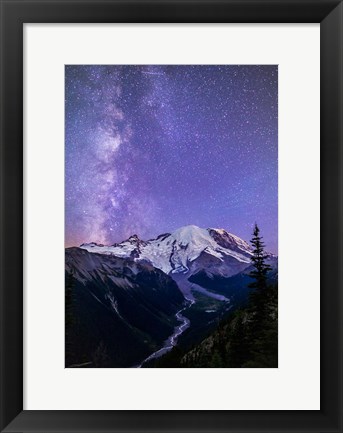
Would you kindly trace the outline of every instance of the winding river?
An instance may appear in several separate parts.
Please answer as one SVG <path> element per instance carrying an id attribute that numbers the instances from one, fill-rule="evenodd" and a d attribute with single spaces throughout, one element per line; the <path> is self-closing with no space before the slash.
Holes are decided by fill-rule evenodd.
<path id="1" fill-rule="evenodd" d="M 134 366 L 137 368 L 141 368 L 143 364 L 154 359 L 156 359 L 162 356 L 171 350 L 177 344 L 177 340 L 180 335 L 190 326 L 190 320 L 181 313 L 191 307 L 195 302 L 193 291 L 199 292 L 208 297 L 224 302 L 230 302 L 229 299 L 222 295 L 211 292 L 200 286 L 194 283 L 189 282 L 185 277 L 174 276 L 174 279 L 178 284 L 184 294 L 185 298 L 188 302 L 186 306 L 185 306 L 176 313 L 176 317 L 180 324 L 175 327 L 172 335 L 164 342 L 162 347 L 158 350 L 154 352 L 149 356 L 141 362 L 141 364 Z"/>
<path id="2" fill-rule="evenodd" d="M 188 304 L 176 313 L 176 317 L 180 324 L 175 327 L 173 333 L 164 343 L 161 349 L 156 351 L 143 360 L 141 364 L 137 365 L 136 368 L 141 368 L 143 364 L 147 362 L 160 357 L 171 350 L 175 346 L 177 342 L 178 337 L 190 326 L 190 320 L 186 317 L 182 315 L 183 311 L 191 307 L 195 303 L 194 299 L 185 298 L 188 302 Z"/>

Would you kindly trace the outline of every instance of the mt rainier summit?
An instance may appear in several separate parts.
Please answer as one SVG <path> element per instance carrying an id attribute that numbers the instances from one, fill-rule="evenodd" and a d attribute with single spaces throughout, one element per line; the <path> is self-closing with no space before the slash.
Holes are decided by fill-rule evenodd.
<path id="1" fill-rule="evenodd" d="M 78 247 L 67 248 L 65 253 L 66 267 L 66 285 L 69 295 L 66 312 L 78 318 L 68 328 L 68 347 L 73 347 L 73 351 L 66 354 L 66 366 L 99 366 L 98 356 L 108 357 L 110 365 L 121 367 L 141 365 L 169 351 L 177 344 L 190 345 L 205 337 L 220 319 L 244 303 L 248 297 L 253 251 L 247 242 L 223 229 L 211 228 L 204 229 L 190 224 L 170 233 L 161 234 L 154 239 L 142 240 L 136 235 L 132 235 L 125 241 L 111 245 L 85 243 Z M 269 253 L 267 260 L 272 266 L 271 279 L 277 271 L 277 257 Z"/>
<path id="2" fill-rule="evenodd" d="M 193 225 L 189 225 L 180 228 L 172 233 L 161 234 L 157 238 L 146 241 L 140 239 L 136 234 L 124 241 L 110 246 L 94 243 L 81 244 L 81 248 L 93 253 L 111 255 L 122 258 L 130 258 L 137 262 L 149 263 L 172 277 L 181 274 L 188 277 L 204 269 L 208 275 L 219 275 L 225 277 L 229 277 L 240 272 L 249 266 L 251 262 L 252 250 L 248 243 L 236 236 L 222 229 L 209 228 L 203 229 Z"/>

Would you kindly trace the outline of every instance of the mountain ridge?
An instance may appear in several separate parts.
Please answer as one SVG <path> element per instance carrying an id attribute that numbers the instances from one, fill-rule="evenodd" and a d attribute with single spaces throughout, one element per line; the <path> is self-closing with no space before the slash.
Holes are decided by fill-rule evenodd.
<path id="1" fill-rule="evenodd" d="M 230 276 L 242 270 L 250 264 L 250 259 L 252 255 L 252 250 L 250 246 L 247 242 L 235 235 L 223 229 L 219 229 L 213 228 L 203 229 L 193 225 L 187 225 L 179 228 L 172 233 L 164 233 L 149 241 L 141 240 L 136 234 L 121 242 L 110 245 L 106 245 L 94 243 L 84 243 L 79 247 L 92 253 L 94 252 L 107 255 L 113 255 L 119 257 L 126 258 L 130 257 L 136 261 L 146 261 L 167 274 L 181 273 L 186 274 L 192 274 L 191 266 L 197 259 L 204 260 L 204 255 L 213 258 L 218 259 L 218 265 L 226 262 L 226 266 L 221 266 L 221 275 Z"/>
<path id="2" fill-rule="evenodd" d="M 181 227 L 173 232 L 160 234 L 155 239 L 141 240 L 135 233 L 122 242 L 111 245 L 98 244 L 94 242 L 83 244 L 79 247 L 66 248 L 66 287 L 74 295 L 73 306 L 77 322 L 69 326 L 68 344 L 75 349 L 66 358 L 67 367 L 86 362 L 90 366 L 106 366 L 106 357 L 110 357 L 110 365 L 121 366 L 138 366 L 144 358 L 150 359 L 168 351 L 176 344 L 188 345 L 203 338 L 219 319 L 245 302 L 249 293 L 249 273 L 253 251 L 249 244 L 237 236 L 222 229 L 205 229 L 192 225 Z M 267 260 L 272 264 L 277 276 L 277 257 L 270 253 Z M 74 285 L 71 291 L 69 283 L 72 279 Z"/>
<path id="3" fill-rule="evenodd" d="M 73 349 L 66 351 L 66 366 L 87 362 L 94 366 L 108 367 L 106 357 L 118 367 L 134 365 L 159 347 L 172 333 L 179 320 L 174 316 L 186 305 L 185 298 L 172 278 L 153 266 L 107 255 L 92 254 L 82 248 L 72 247 L 65 250 L 66 291 L 71 295 L 66 296 L 66 315 L 75 318 L 66 325 L 66 344 Z M 102 359 L 98 359 L 100 354 Z"/>

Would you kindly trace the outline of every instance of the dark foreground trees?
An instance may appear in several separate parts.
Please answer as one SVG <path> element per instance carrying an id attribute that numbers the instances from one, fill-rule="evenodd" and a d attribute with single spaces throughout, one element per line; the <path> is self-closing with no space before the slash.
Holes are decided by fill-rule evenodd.
<path id="1" fill-rule="evenodd" d="M 269 274 L 271 268 L 267 262 L 269 256 L 265 253 L 264 245 L 259 228 L 255 225 L 251 242 L 253 249 L 253 254 L 251 259 L 253 268 L 249 274 L 253 281 L 249 285 L 251 291 L 245 307 L 239 309 L 234 312 L 225 320 L 220 323 L 216 330 L 199 344 L 184 353 L 176 350 L 157 361 L 152 367 L 218 368 L 222 367 L 235 368 L 274 368 L 278 366 L 278 288 L 275 279 L 271 284 Z"/>
<path id="2" fill-rule="evenodd" d="M 254 268 L 249 275 L 254 281 L 248 286 L 253 289 L 250 295 L 248 310 L 247 337 L 249 341 L 249 360 L 242 364 L 243 367 L 277 367 L 278 361 L 278 304 L 277 285 L 268 285 L 267 278 L 267 273 L 272 269 L 266 262 L 268 256 L 265 252 L 263 243 L 258 226 L 255 224 L 252 241 L 253 251 L 252 261 Z"/>

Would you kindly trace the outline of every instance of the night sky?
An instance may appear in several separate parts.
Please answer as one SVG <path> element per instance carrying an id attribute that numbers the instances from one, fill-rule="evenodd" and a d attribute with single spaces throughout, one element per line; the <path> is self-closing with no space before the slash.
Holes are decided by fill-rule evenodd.
<path id="1" fill-rule="evenodd" d="M 92 241 L 107 244 L 121 241 L 134 234 L 145 240 L 189 224 L 205 227 L 223 228 L 247 240 L 251 238 L 253 223 L 258 222 L 268 250 L 277 254 L 277 208 L 278 76 L 277 65 L 217 66 L 79 66 L 65 66 L 66 125 L 65 144 L 66 174 L 66 247 Z"/>

